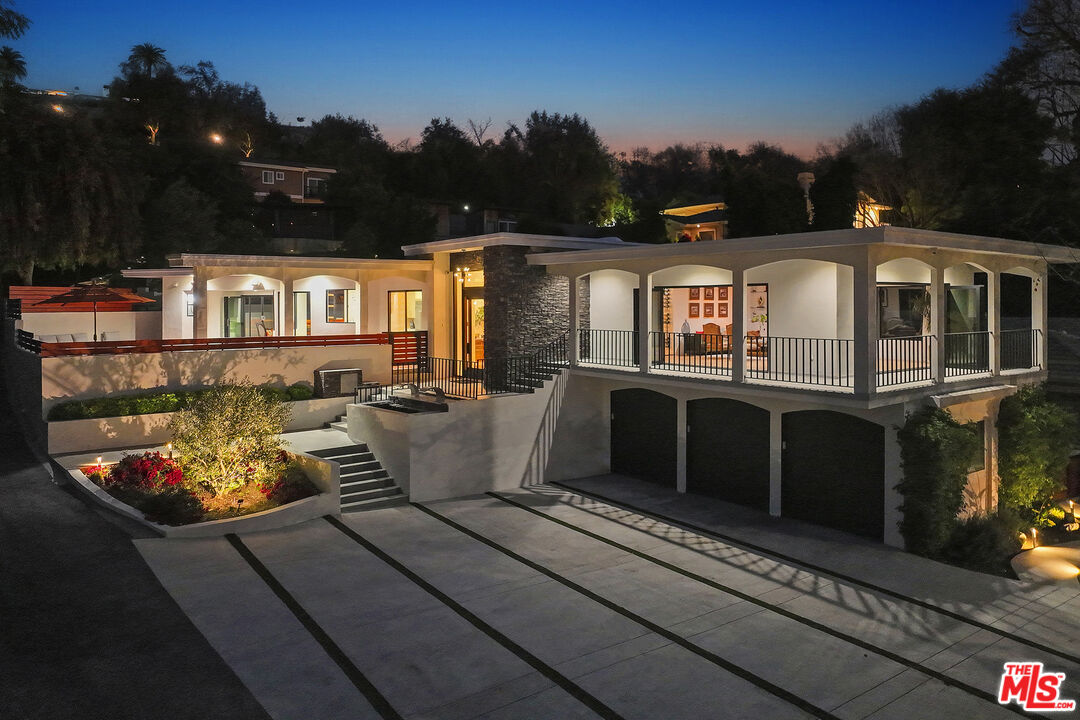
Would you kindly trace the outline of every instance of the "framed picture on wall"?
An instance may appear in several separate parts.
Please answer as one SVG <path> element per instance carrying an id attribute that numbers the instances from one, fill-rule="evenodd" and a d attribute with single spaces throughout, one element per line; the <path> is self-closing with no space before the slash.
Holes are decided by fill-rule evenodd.
<path id="1" fill-rule="evenodd" d="M 689 290 L 689 300 L 696 300 L 700 299 L 700 295 L 701 287 L 690 287 Z"/>
<path id="2" fill-rule="evenodd" d="M 706 303 L 703 305 L 704 313 L 704 317 L 710 318 L 714 316 L 714 309 L 715 307 L 713 303 Z"/>
<path id="3" fill-rule="evenodd" d="M 689 305 L 688 317 L 692 318 L 696 318 L 700 317 L 700 304 L 692 301 Z"/>
<path id="4" fill-rule="evenodd" d="M 704 290 L 704 300 L 714 300 L 716 288 L 712 287 L 706 287 Z"/>
<path id="5" fill-rule="evenodd" d="M 725 304 L 718 305 L 718 310 L 717 317 L 724 318 L 728 318 L 728 306 L 729 305 Z"/>
<path id="6" fill-rule="evenodd" d="M 718 299 L 724 301 L 729 300 L 729 288 L 725 286 L 726 287 L 718 287 Z"/>

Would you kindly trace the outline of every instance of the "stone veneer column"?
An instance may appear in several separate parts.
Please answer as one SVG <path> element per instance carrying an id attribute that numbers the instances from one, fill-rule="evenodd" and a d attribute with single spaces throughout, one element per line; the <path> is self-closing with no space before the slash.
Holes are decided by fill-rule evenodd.
<path id="1" fill-rule="evenodd" d="M 530 352 L 553 342 L 569 330 L 569 280 L 566 276 L 549 275 L 543 266 L 529 266 L 525 257 L 533 249 L 519 246 L 494 246 L 483 249 L 483 264 L 485 288 L 485 354 L 489 357 L 510 357 Z"/>

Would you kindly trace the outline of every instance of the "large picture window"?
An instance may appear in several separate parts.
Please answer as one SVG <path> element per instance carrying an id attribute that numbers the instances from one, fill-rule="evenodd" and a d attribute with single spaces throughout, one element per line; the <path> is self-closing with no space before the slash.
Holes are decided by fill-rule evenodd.
<path id="1" fill-rule="evenodd" d="M 422 291 L 416 290 L 408 291 L 389 291 L 388 307 L 389 311 L 389 322 L 388 326 L 389 332 L 408 332 L 422 329 Z"/>
<path id="2" fill-rule="evenodd" d="M 352 296 L 355 290 L 339 289 L 326 290 L 326 323 L 338 323 L 351 322 L 350 311 Z"/>

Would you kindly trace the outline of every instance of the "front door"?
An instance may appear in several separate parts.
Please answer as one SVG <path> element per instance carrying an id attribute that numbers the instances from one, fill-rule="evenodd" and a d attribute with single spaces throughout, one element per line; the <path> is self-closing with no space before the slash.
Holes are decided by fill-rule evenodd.
<path id="1" fill-rule="evenodd" d="M 242 296 L 228 296 L 224 298 L 223 317 L 223 337 L 261 337 L 275 335 L 273 295 L 244 295 Z"/>
<path id="2" fill-rule="evenodd" d="M 477 362 L 484 359 L 484 287 L 467 287 L 462 289 L 463 296 L 461 326 L 463 354 L 464 359 L 468 361 Z"/>

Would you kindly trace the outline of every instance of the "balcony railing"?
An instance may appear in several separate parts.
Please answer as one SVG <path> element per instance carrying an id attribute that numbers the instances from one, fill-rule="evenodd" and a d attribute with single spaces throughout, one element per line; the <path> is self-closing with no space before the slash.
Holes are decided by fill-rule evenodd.
<path id="1" fill-rule="evenodd" d="M 748 379 L 827 387 L 849 388 L 854 386 L 853 367 L 853 340 L 844 339 L 746 336 L 746 358 L 745 374 Z"/>
<path id="2" fill-rule="evenodd" d="M 1024 329 L 1020 330 L 1010 330 L 1000 332 L 1000 366 L 1002 370 L 1011 370 L 1037 368 L 1041 366 L 1041 331 L 1037 329 Z"/>
<path id="3" fill-rule="evenodd" d="M 674 333 L 650 332 L 650 363 L 653 369 L 730 377 L 731 371 L 732 336 L 718 334 Z"/>
<path id="4" fill-rule="evenodd" d="M 933 380 L 933 360 L 934 336 L 911 336 L 903 337 L 879 338 L 877 352 L 876 387 L 883 388 Z"/>
<path id="5" fill-rule="evenodd" d="M 639 366 L 637 343 L 638 332 L 630 330 L 605 330 L 579 329 L 579 363 L 584 364 L 634 368 Z"/>
<path id="6" fill-rule="evenodd" d="M 945 338 L 945 377 L 954 378 L 986 373 L 990 372 L 989 332 L 978 332 L 946 333 Z"/>

